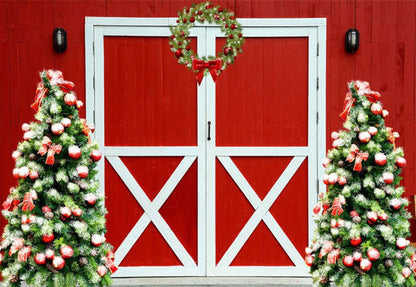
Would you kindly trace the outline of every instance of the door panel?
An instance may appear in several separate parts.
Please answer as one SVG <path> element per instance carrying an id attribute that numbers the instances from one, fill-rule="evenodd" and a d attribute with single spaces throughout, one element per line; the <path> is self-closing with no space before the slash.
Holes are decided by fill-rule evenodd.
<path id="1" fill-rule="evenodd" d="M 304 37 L 289 38 L 279 37 L 272 38 L 247 38 L 243 47 L 244 51 L 238 58 L 234 65 L 230 65 L 221 75 L 216 86 L 216 118 L 217 122 L 216 141 L 217 146 L 308 146 L 308 38 Z M 217 51 L 221 49 L 225 41 L 221 38 L 216 45 Z"/>

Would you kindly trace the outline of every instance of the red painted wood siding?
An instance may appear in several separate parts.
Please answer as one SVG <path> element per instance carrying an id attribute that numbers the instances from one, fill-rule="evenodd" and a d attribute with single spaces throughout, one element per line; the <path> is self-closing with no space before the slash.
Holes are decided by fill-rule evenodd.
<path id="1" fill-rule="evenodd" d="M 337 116 L 342 107 L 347 81 L 354 79 L 364 79 L 370 82 L 373 88 L 381 92 L 384 105 L 390 112 L 387 123 L 402 134 L 397 144 L 404 147 L 409 164 L 405 169 L 403 182 L 409 196 L 416 193 L 416 147 L 415 101 L 416 67 L 416 1 L 340 0 L 278 1 L 262 0 L 213 1 L 235 11 L 239 18 L 284 18 L 323 17 L 327 18 L 327 127 L 328 135 L 332 130 L 341 128 L 342 120 Z M 33 120 L 33 113 L 29 106 L 32 102 L 38 78 L 37 72 L 45 68 L 62 69 L 66 78 L 75 82 L 78 95 L 81 99 L 85 98 L 84 17 L 89 16 L 146 17 L 176 17 L 176 11 L 196 1 L 158 0 L 129 1 L 115 0 L 73 1 L 69 0 L 42 1 L 2 0 L 0 6 L 0 98 L 2 102 L 0 106 L 0 199 L 5 199 L 8 189 L 16 183 L 11 174 L 13 166 L 11 155 L 21 137 L 20 127 L 23 122 Z M 347 54 L 344 49 L 344 32 L 356 24 L 361 34 L 361 43 L 359 51 L 354 55 Z M 52 30 L 59 26 L 64 27 L 68 34 L 68 50 L 62 54 L 54 53 L 52 46 Z M 4 226 L 4 221 L 1 217 L 0 225 Z"/>

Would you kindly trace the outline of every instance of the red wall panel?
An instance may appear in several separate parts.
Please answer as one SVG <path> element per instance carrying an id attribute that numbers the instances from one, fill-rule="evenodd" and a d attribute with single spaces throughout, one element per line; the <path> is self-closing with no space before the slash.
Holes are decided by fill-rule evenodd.
<path id="1" fill-rule="evenodd" d="M 346 82 L 355 79 L 369 80 L 374 89 L 382 93 L 384 106 L 391 112 L 386 122 L 401 133 L 398 145 L 403 146 L 408 158 L 408 165 L 405 169 L 404 182 L 408 196 L 415 193 L 416 184 L 415 141 L 415 73 L 416 1 L 340 0 L 280 1 L 258 0 L 222 0 L 213 2 L 235 11 L 238 17 L 252 18 L 279 17 L 327 17 L 327 130 L 329 135 L 331 131 L 341 128 L 342 122 L 338 115 L 341 109 L 346 88 Z M 0 4 L 0 93 L 0 127 L 2 134 L 0 140 L 0 198 L 5 199 L 9 186 L 16 184 L 11 175 L 13 164 L 10 155 L 21 138 L 20 123 L 33 119 L 33 113 L 28 106 L 32 101 L 38 79 L 38 72 L 44 68 L 53 68 L 63 70 L 65 77 L 76 83 L 76 91 L 82 100 L 85 95 L 84 16 L 148 17 L 175 17 L 179 9 L 196 1 L 156 0 L 134 1 L 112 0 L 77 1 L 60 1 L 56 0 L 42 1 L 23 1 L 2 0 Z M 361 33 L 361 43 L 359 51 L 353 55 L 347 54 L 344 49 L 344 35 L 347 30 L 356 24 Z M 68 31 L 68 50 L 62 54 L 55 53 L 52 48 L 52 30 L 60 25 Z M 5 224 L 2 218 L 0 224 Z"/>

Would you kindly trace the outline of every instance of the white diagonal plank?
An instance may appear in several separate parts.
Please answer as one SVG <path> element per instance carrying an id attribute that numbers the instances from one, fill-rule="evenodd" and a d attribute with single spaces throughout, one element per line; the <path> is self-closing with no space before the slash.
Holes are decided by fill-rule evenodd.
<path id="1" fill-rule="evenodd" d="M 300 156 L 298 157 L 294 157 L 262 201 L 258 197 L 255 192 L 238 169 L 234 164 L 229 157 L 219 157 L 220 162 L 222 163 L 233 179 L 238 185 L 254 208 L 255 211 L 219 262 L 217 267 L 224 267 L 229 266 L 248 239 L 260 222 L 262 220 L 264 220 L 270 230 L 291 258 L 296 265 L 302 264 L 303 260 L 293 245 L 270 213 L 269 210 L 275 201 L 302 163 L 306 157 L 304 156 Z"/>
<path id="2" fill-rule="evenodd" d="M 162 195 L 160 195 L 158 201 L 155 197 L 154 203 L 151 202 L 141 187 L 124 164 L 119 157 L 107 157 L 108 160 L 133 195 L 144 211 L 146 216 L 142 216 L 143 220 L 135 225 L 138 232 L 143 232 L 144 228 L 143 228 L 145 221 L 152 221 L 183 265 L 187 267 L 195 267 L 196 265 L 194 261 L 163 218 L 160 214 L 158 210 L 162 205 L 164 201 L 168 198 L 167 194 L 177 180 L 180 180 L 179 176 L 186 164 L 192 164 L 196 157 L 185 157 L 181 163 L 185 161 L 184 165 L 181 168 L 176 174 L 172 181 L 168 180 L 161 192 L 163 191 Z"/>

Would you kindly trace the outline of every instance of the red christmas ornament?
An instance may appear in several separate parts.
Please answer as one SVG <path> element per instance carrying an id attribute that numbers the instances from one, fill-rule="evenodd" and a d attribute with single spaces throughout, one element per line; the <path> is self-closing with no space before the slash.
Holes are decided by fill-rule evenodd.
<path id="1" fill-rule="evenodd" d="M 329 175 L 328 174 L 324 174 L 322 179 L 324 183 L 324 184 L 328 185 L 329 183 Z"/>
<path id="2" fill-rule="evenodd" d="M 325 158 L 322 163 L 323 167 L 327 168 L 326 167 L 331 163 L 331 161 L 329 158 Z"/>
<path id="3" fill-rule="evenodd" d="M 71 93 L 67 93 L 64 98 L 65 105 L 66 104 L 71 106 L 76 104 L 77 100 L 75 95 Z"/>
<path id="4" fill-rule="evenodd" d="M 374 261 L 379 259 L 380 258 L 380 254 L 378 250 L 375 248 L 369 248 L 367 252 L 367 257 L 368 255 L 369 260 Z"/>
<path id="5" fill-rule="evenodd" d="M 35 135 L 36 134 L 32 131 L 28 131 L 24 133 L 23 138 L 24 140 L 28 140 L 32 139 Z"/>
<path id="6" fill-rule="evenodd" d="M 339 225 L 336 219 L 331 219 L 331 228 L 335 228 L 339 226 Z"/>
<path id="7" fill-rule="evenodd" d="M 49 259 L 53 259 L 55 254 L 54 250 L 50 249 L 46 249 L 45 254 L 46 258 Z"/>
<path id="8" fill-rule="evenodd" d="M 65 261 L 62 257 L 56 256 L 55 256 L 52 262 L 52 264 L 55 269 L 59 270 L 63 269 L 65 265 Z"/>
<path id="9" fill-rule="evenodd" d="M 354 261 L 360 262 L 362 259 L 362 254 L 359 252 L 357 251 L 353 253 L 353 257 Z"/>
<path id="10" fill-rule="evenodd" d="M 402 275 L 406 278 L 407 278 L 411 275 L 412 271 L 407 267 L 406 267 L 402 269 Z"/>
<path id="11" fill-rule="evenodd" d="M 335 148 L 337 148 L 343 145 L 345 143 L 340 139 L 336 139 L 335 141 L 334 139 L 332 146 Z"/>
<path id="12" fill-rule="evenodd" d="M 12 157 L 12 158 L 16 161 L 22 154 L 20 151 L 16 150 L 14 152 L 13 150 Z"/>
<path id="13" fill-rule="evenodd" d="M 84 104 L 83 103 L 82 101 L 78 100 L 76 103 L 77 108 L 80 109 L 82 108 Z"/>
<path id="14" fill-rule="evenodd" d="M 396 241 L 396 245 L 400 250 L 404 249 L 409 245 L 409 241 L 404 238 L 399 237 Z"/>
<path id="15" fill-rule="evenodd" d="M 338 179 L 338 175 L 335 173 L 331 173 L 328 177 L 328 183 L 332 185 L 336 183 L 337 183 Z"/>
<path id="16" fill-rule="evenodd" d="M 102 153 L 98 150 L 92 150 L 91 152 L 91 156 L 90 156 L 92 160 L 97 161 L 99 161 L 101 158 L 102 157 Z"/>
<path id="17" fill-rule="evenodd" d="M 305 250 L 305 255 L 311 255 L 313 251 L 311 247 L 306 247 Z"/>
<path id="18" fill-rule="evenodd" d="M 36 264 L 37 263 L 39 265 L 44 265 L 46 262 L 46 255 L 43 253 L 37 253 L 34 258 Z"/>
<path id="19" fill-rule="evenodd" d="M 369 132 L 365 132 L 367 131 L 363 132 L 360 132 L 359 135 L 359 139 L 362 143 L 366 143 L 370 141 L 371 139 L 371 134 L 370 136 Z"/>
<path id="20" fill-rule="evenodd" d="M 353 209 L 350 213 L 350 216 L 353 217 L 359 216 L 358 212 L 354 210 Z"/>
<path id="21" fill-rule="evenodd" d="M 370 127 L 369 127 L 368 131 L 371 136 L 373 136 L 377 134 L 378 132 L 377 128 L 373 126 L 372 126 Z"/>
<path id="22" fill-rule="evenodd" d="M 347 267 L 350 267 L 354 265 L 354 260 L 353 256 L 349 255 L 345 256 L 344 256 L 343 260 L 343 264 Z"/>
<path id="23" fill-rule="evenodd" d="M 367 213 L 367 216 L 368 220 L 373 221 L 371 222 L 376 222 L 378 218 L 378 216 L 375 212 L 371 211 Z"/>
<path id="24" fill-rule="evenodd" d="M 388 214 L 384 212 L 383 212 L 379 214 L 378 217 L 379 219 L 383 221 L 387 220 L 388 216 Z"/>
<path id="25" fill-rule="evenodd" d="M 14 178 L 19 179 L 20 178 L 19 174 L 19 170 L 21 169 L 18 168 L 14 168 L 12 172 Z"/>
<path id="26" fill-rule="evenodd" d="M 361 260 L 360 265 L 361 270 L 365 271 L 365 272 L 370 270 L 372 266 L 372 265 L 371 261 L 365 258 Z"/>
<path id="27" fill-rule="evenodd" d="M 321 204 L 319 202 L 313 209 L 314 214 L 318 214 L 321 208 Z"/>
<path id="28" fill-rule="evenodd" d="M 375 156 L 375 163 L 380 166 L 384 166 L 387 162 L 387 158 L 385 154 L 381 153 L 376 153 Z"/>
<path id="29" fill-rule="evenodd" d="M 105 266 L 101 265 L 97 267 L 97 272 L 101 278 L 102 277 L 106 275 L 105 274 L 107 273 L 107 268 Z"/>
<path id="30" fill-rule="evenodd" d="M 28 218 L 26 214 L 23 214 L 21 218 L 21 222 L 22 224 L 26 224 L 29 223 Z"/>
<path id="31" fill-rule="evenodd" d="M 371 106 L 371 112 L 376 115 L 382 114 L 383 110 L 382 106 L 378 103 L 373 103 Z"/>
<path id="32" fill-rule="evenodd" d="M 351 238 L 350 243 L 352 246 L 358 246 L 362 241 L 361 237 L 356 237 L 358 238 Z"/>
<path id="33" fill-rule="evenodd" d="M 64 131 L 64 126 L 60 123 L 54 123 L 53 125 L 52 123 L 51 130 L 54 135 L 61 135 Z"/>
<path id="34" fill-rule="evenodd" d="M 384 172 L 382 176 L 384 181 L 386 184 L 390 184 L 393 183 L 394 179 L 394 175 L 393 174 L 389 172 Z"/>
<path id="35" fill-rule="evenodd" d="M 339 133 L 335 131 L 334 130 L 331 134 L 331 139 L 334 140 L 338 139 L 339 137 Z"/>
<path id="36" fill-rule="evenodd" d="M 39 176 L 39 175 L 38 171 L 30 171 L 29 175 L 30 179 L 31 179 L 33 180 L 38 178 Z"/>
<path id="37" fill-rule="evenodd" d="M 70 209 L 71 208 L 69 208 L 65 206 L 66 207 L 61 207 L 60 209 L 61 217 L 64 217 L 66 219 L 70 217 L 72 213 Z"/>
<path id="38" fill-rule="evenodd" d="M 81 216 L 83 212 L 81 208 L 78 207 L 76 208 L 73 210 L 72 209 L 72 214 L 77 217 L 80 217 Z"/>
<path id="39" fill-rule="evenodd" d="M 84 198 L 86 202 L 90 205 L 94 205 L 96 202 L 97 198 L 94 194 L 90 193 L 88 194 L 86 194 Z"/>
<path id="40" fill-rule="evenodd" d="M 27 123 L 23 123 L 21 127 L 22 132 L 28 132 L 30 129 L 30 125 Z"/>
<path id="41" fill-rule="evenodd" d="M 19 177 L 23 179 L 28 177 L 30 172 L 28 168 L 29 167 L 23 166 L 25 167 L 21 167 L 19 170 Z"/>
<path id="42" fill-rule="evenodd" d="M 54 235 L 53 233 L 51 234 L 47 234 L 43 235 L 42 240 L 45 243 L 49 243 L 53 241 L 54 239 Z"/>
<path id="43" fill-rule="evenodd" d="M 43 206 L 42 208 L 42 212 L 44 213 L 53 211 L 47 206 Z"/>
<path id="44" fill-rule="evenodd" d="M 78 166 L 76 169 L 79 177 L 82 178 L 86 178 L 88 175 L 89 174 L 88 167 L 84 166 Z"/>
<path id="45" fill-rule="evenodd" d="M 397 157 L 396 160 L 396 162 L 395 162 L 398 167 L 400 168 L 404 168 L 406 165 L 406 159 L 403 157 Z"/>
<path id="46" fill-rule="evenodd" d="M 71 121 L 69 118 L 63 118 L 61 121 L 61 123 L 65 128 L 70 127 L 72 122 Z"/>
<path id="47" fill-rule="evenodd" d="M 60 252 L 63 258 L 66 259 L 72 257 L 74 252 L 73 251 L 72 247 L 68 245 L 65 245 L 60 248 Z"/>
<path id="48" fill-rule="evenodd" d="M 93 234 L 91 237 L 91 242 L 93 246 L 97 247 L 101 245 L 105 240 L 106 239 L 102 236 L 98 234 Z"/>
<path id="49" fill-rule="evenodd" d="M 338 181 L 339 185 L 343 186 L 344 185 L 347 183 L 347 178 L 345 177 L 339 177 Z"/>
<path id="50" fill-rule="evenodd" d="M 81 149 L 77 146 L 73 145 L 68 148 L 68 154 L 71 158 L 76 159 L 78 159 L 81 155 Z"/>
<path id="51" fill-rule="evenodd" d="M 401 205 L 401 201 L 399 199 L 395 198 L 390 201 L 390 205 L 391 205 L 393 209 L 397 210 L 400 209 Z"/>
<path id="52" fill-rule="evenodd" d="M 306 255 L 308 256 L 305 256 L 305 262 L 307 266 L 311 267 L 313 263 L 314 257 L 310 255 Z"/>

